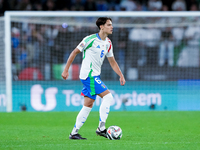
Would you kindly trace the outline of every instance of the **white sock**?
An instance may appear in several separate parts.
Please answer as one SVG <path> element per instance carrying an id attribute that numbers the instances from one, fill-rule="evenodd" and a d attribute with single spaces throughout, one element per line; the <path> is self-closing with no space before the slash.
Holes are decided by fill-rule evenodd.
<path id="1" fill-rule="evenodd" d="M 71 133 L 73 135 L 78 133 L 78 131 L 82 126 L 86 120 L 92 108 L 84 106 L 83 106 L 76 119 L 76 122 L 74 127 Z"/>
<path id="2" fill-rule="evenodd" d="M 111 93 L 108 94 L 103 97 L 103 102 L 101 104 L 99 111 L 100 116 L 99 123 L 99 127 L 102 132 L 105 128 L 106 119 L 107 119 L 110 109 L 110 106 L 113 99 L 113 97 Z"/>

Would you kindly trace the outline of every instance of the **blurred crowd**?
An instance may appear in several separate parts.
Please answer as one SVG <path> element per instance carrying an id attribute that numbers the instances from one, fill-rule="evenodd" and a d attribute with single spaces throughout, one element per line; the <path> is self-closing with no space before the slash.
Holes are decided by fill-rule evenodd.
<path id="1" fill-rule="evenodd" d="M 18 10 L 37 11 L 90 11 L 198 11 L 200 2 L 199 0 L 0 0 L 0 15 L 3 15 L 6 10 Z"/>
<path id="2" fill-rule="evenodd" d="M 114 53 L 116 59 L 123 71 L 126 71 L 130 68 L 134 68 L 147 67 L 151 68 L 160 67 L 200 67 L 200 51 L 199 53 L 200 30 L 199 21 L 200 23 L 200 17 L 187 17 L 177 18 L 153 17 L 144 19 L 151 24 L 144 24 L 139 27 L 114 27 L 114 34 L 109 36 L 114 46 Z M 52 25 L 48 24 L 44 25 L 39 23 L 25 23 L 12 22 L 12 56 L 13 72 L 17 77 L 25 68 L 35 67 L 39 69 L 43 75 L 51 74 L 44 79 L 49 80 L 53 78 L 51 72 L 55 72 L 54 66 L 61 64 L 65 64 L 70 53 L 81 40 L 86 36 L 98 32 L 97 26 L 92 27 L 82 26 L 70 26 Z M 144 18 L 125 18 L 132 22 L 141 23 Z M 74 64 L 81 64 L 82 56 L 78 55 L 74 61 Z M 176 26 L 168 26 L 158 27 L 151 25 L 153 24 L 160 25 L 168 23 L 170 25 L 170 22 Z M 119 17 L 117 21 L 115 17 L 114 22 L 121 22 Z M 105 66 L 109 66 L 107 61 Z M 106 67 L 102 69 L 107 69 Z M 124 20 L 124 18 L 120 18 Z"/>

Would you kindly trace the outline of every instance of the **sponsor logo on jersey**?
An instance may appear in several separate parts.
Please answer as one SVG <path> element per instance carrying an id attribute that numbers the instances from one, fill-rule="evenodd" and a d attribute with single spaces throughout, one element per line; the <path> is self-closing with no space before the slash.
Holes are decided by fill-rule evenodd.
<path id="1" fill-rule="evenodd" d="M 96 48 L 100 48 L 99 44 Z"/>

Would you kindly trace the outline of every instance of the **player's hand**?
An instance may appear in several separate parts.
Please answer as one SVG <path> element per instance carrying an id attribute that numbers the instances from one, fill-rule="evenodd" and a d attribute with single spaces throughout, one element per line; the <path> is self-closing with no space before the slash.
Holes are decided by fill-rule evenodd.
<path id="1" fill-rule="evenodd" d="M 120 83 L 123 87 L 125 85 L 125 81 L 126 82 L 124 77 L 122 75 L 119 80 L 120 80 Z"/>
<path id="2" fill-rule="evenodd" d="M 65 81 L 67 79 L 69 75 L 68 70 L 66 73 L 65 69 L 62 74 L 62 77 Z"/>

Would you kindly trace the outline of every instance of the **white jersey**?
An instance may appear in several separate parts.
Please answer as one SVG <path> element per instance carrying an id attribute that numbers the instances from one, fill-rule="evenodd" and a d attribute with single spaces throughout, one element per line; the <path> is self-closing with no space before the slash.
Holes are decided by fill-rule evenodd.
<path id="1" fill-rule="evenodd" d="M 93 34 L 84 38 L 77 47 L 82 53 L 83 51 L 83 57 L 82 64 L 79 77 L 81 79 L 86 79 L 87 77 L 96 76 L 100 75 L 101 71 L 101 67 L 103 63 L 105 56 L 108 57 L 112 57 L 113 55 L 113 49 L 111 41 L 109 38 L 105 38 L 107 39 L 105 41 L 101 40 L 100 36 L 98 34 Z"/>

